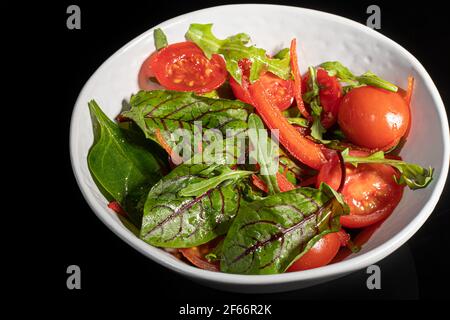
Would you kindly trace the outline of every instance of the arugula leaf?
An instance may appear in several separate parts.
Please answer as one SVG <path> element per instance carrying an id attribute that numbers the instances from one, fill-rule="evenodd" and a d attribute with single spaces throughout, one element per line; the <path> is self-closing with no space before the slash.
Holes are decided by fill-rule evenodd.
<path id="1" fill-rule="evenodd" d="M 323 110 L 320 103 L 319 90 L 319 85 L 317 81 L 317 70 L 313 67 L 309 67 L 308 69 L 310 77 L 309 78 L 308 86 L 310 90 L 306 92 L 303 96 L 303 100 L 310 105 L 311 109 L 311 114 L 313 118 L 313 122 L 311 126 L 311 137 L 325 144 L 329 142 L 329 141 L 323 139 L 323 135 L 326 131 L 321 122 L 321 115 Z"/>
<path id="2" fill-rule="evenodd" d="M 130 140 L 130 136 L 104 114 L 96 102 L 93 100 L 88 103 L 92 119 L 94 135 L 94 141 L 92 146 L 89 151 L 87 159 L 89 170 L 95 182 L 105 197 L 109 200 L 115 199 L 128 214 L 135 225 L 140 227 L 140 222 L 142 215 L 142 199 L 150 189 L 162 176 L 163 167 L 156 157 L 148 150 Z"/>
<path id="3" fill-rule="evenodd" d="M 290 118 L 286 118 L 289 123 L 292 124 L 307 128 L 309 125 L 309 121 L 307 119 L 300 117 L 292 117 Z"/>
<path id="4" fill-rule="evenodd" d="M 198 164 L 192 165 L 182 164 L 177 167 L 154 186 L 149 192 L 145 205 L 140 238 L 152 245 L 160 247 L 185 248 L 196 246 L 206 243 L 220 235 L 226 233 L 232 220 L 239 209 L 241 202 L 241 195 L 237 186 L 240 180 L 236 177 L 224 183 L 212 187 L 201 194 L 196 196 L 189 196 L 179 195 L 191 185 L 199 183 L 221 175 L 226 171 L 222 165 L 212 165 Z M 188 194 L 199 194 L 200 190 L 193 192 Z"/>
<path id="5" fill-rule="evenodd" d="M 387 81 L 382 79 L 375 74 L 369 71 L 360 76 L 356 77 L 357 81 L 361 84 L 372 86 L 384 89 L 389 91 L 396 92 L 398 91 L 398 87 L 391 83 Z"/>
<path id="6" fill-rule="evenodd" d="M 282 273 L 297 259 L 305 253 L 325 234 L 340 231 L 340 216 L 348 213 L 348 207 L 340 197 L 336 199 L 336 193 L 328 186 L 323 183 L 319 189 L 309 188 L 301 188 L 269 196 L 264 199 L 242 204 L 240 209 L 229 230 L 223 244 L 221 260 L 221 271 L 230 273 L 251 274 L 269 274 Z"/>
<path id="7" fill-rule="evenodd" d="M 192 41 L 200 47 L 208 58 L 213 54 L 222 54 L 226 62 L 226 67 L 231 76 L 241 85 L 242 73 L 238 65 L 239 61 L 245 58 L 252 62 L 249 79 L 251 83 L 257 80 L 263 70 L 267 70 L 273 73 L 283 79 L 289 79 L 291 71 L 290 66 L 290 56 L 284 52 L 281 53 L 282 58 L 269 58 L 265 50 L 254 46 L 246 46 L 251 38 L 246 34 L 242 33 L 223 39 L 219 39 L 214 36 L 212 32 L 212 24 L 191 24 L 185 36 L 185 38 Z M 281 57 L 279 52 L 278 57 Z"/>
<path id="8" fill-rule="evenodd" d="M 167 38 L 162 29 L 158 28 L 154 30 L 154 34 L 153 32 L 155 46 L 158 51 L 167 46 L 168 44 Z"/>
<path id="9" fill-rule="evenodd" d="M 253 113 L 249 115 L 248 126 L 248 132 L 250 144 L 251 145 L 250 158 L 260 165 L 260 169 L 261 177 L 267 186 L 269 194 L 279 193 L 280 191 L 276 175 L 278 163 L 278 152 L 279 148 L 274 143 L 268 136 L 268 132 L 265 127 L 260 117 Z"/>
<path id="10" fill-rule="evenodd" d="M 174 141 L 173 133 L 178 129 L 187 129 L 191 133 L 191 138 L 193 139 L 197 129 L 196 122 L 200 122 L 204 130 L 214 128 L 225 134 L 229 130 L 244 131 L 247 127 L 247 120 L 249 113 L 253 110 L 252 106 L 236 100 L 210 98 L 196 95 L 191 92 L 180 92 L 165 90 L 154 90 L 152 91 L 141 91 L 131 97 L 130 101 L 131 109 L 122 113 L 123 117 L 133 120 L 141 129 L 145 133 L 146 137 L 160 143 L 156 136 L 158 129 L 170 147 L 174 148 L 178 141 Z M 199 135 L 203 132 L 197 132 Z"/>
<path id="11" fill-rule="evenodd" d="M 434 169 L 430 167 L 428 169 L 416 164 L 412 164 L 402 161 L 403 160 L 386 159 L 383 151 L 376 152 L 366 157 L 357 157 L 349 155 L 349 149 L 347 148 L 341 153 L 345 162 L 350 163 L 356 166 L 361 163 L 376 163 L 390 165 L 399 170 L 401 178 L 393 177 L 397 184 L 406 185 L 413 190 L 427 187 L 431 182 L 433 178 Z"/>
<path id="12" fill-rule="evenodd" d="M 355 76 L 347 67 L 343 66 L 340 62 L 336 61 L 321 63 L 320 67 L 324 69 L 328 72 L 330 76 L 336 76 L 340 81 L 345 82 L 349 84 L 348 86 L 344 87 L 344 91 L 348 91 L 353 88 L 364 85 L 368 85 L 384 89 L 389 91 L 396 92 L 398 91 L 398 87 L 391 83 L 379 77 L 375 74 L 369 71 L 360 76 Z"/>

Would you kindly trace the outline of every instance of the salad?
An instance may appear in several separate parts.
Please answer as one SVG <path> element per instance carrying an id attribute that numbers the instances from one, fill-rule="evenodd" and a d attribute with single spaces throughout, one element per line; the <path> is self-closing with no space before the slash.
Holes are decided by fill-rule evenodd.
<path id="1" fill-rule="evenodd" d="M 95 139 L 87 157 L 89 170 L 99 189 L 109 202 L 108 206 L 133 233 L 148 244 L 164 249 L 183 261 L 205 270 L 244 274 L 272 274 L 317 268 L 340 260 L 359 250 L 372 234 L 394 211 L 402 197 L 405 187 L 412 190 L 424 188 L 432 181 L 433 169 L 404 161 L 400 152 L 410 129 L 410 106 L 415 79 L 409 76 L 407 89 L 403 89 L 371 72 L 356 75 L 338 61 L 329 61 L 300 72 L 295 38 L 288 47 L 274 54 L 250 44 L 250 37 L 242 32 L 221 40 L 212 33 L 212 24 L 191 24 L 185 36 L 186 42 L 170 43 L 161 28 L 154 31 L 155 50 L 143 63 L 137 76 L 140 90 L 124 103 L 122 112 L 113 120 L 109 119 L 94 100 L 89 102 Z"/>

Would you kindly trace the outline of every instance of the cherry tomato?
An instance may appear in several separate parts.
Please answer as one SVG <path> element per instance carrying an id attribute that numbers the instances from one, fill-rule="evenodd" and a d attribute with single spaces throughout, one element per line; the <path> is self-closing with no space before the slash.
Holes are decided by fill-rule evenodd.
<path id="1" fill-rule="evenodd" d="M 335 76 L 329 76 L 328 72 L 324 69 L 318 68 L 317 71 L 317 82 L 319 86 L 319 97 L 320 103 L 323 109 L 321 119 L 322 124 L 325 128 L 329 128 L 336 122 L 338 114 L 339 108 L 342 98 L 342 89 L 340 84 L 338 80 Z M 307 73 L 303 79 L 302 92 L 306 92 L 308 87 L 309 73 Z"/>
<path id="2" fill-rule="evenodd" d="M 179 91 L 192 91 L 198 93 L 205 93 L 213 90 L 219 87 L 225 82 L 227 75 L 226 67 L 223 58 L 219 55 L 214 54 L 211 59 L 207 59 L 200 48 L 192 42 L 182 42 L 169 45 L 152 55 L 149 59 L 150 70 L 145 71 L 147 76 L 153 73 L 159 83 L 167 89 Z"/>
<path id="3" fill-rule="evenodd" d="M 151 67 L 150 62 L 153 57 L 154 53 L 148 57 L 143 63 L 141 66 L 138 76 L 138 81 L 139 87 L 140 89 L 148 91 L 158 89 L 162 89 L 160 88 L 162 87 L 150 79 L 155 78 L 155 75 Z"/>
<path id="4" fill-rule="evenodd" d="M 400 94 L 369 86 L 366 86 L 353 89 L 345 95 L 339 108 L 338 122 L 343 132 L 350 142 L 360 146 L 372 149 L 388 150 L 399 142 L 400 138 L 404 136 L 408 129 L 410 118 L 410 112 L 407 104 Z"/>
<path id="5" fill-rule="evenodd" d="M 350 214 L 345 216 L 341 216 L 340 221 L 343 227 L 352 228 L 359 228 L 368 226 L 380 221 L 388 217 L 399 203 L 403 193 L 403 186 L 397 184 L 393 178 L 394 175 L 398 177 L 398 173 L 392 166 L 381 164 L 360 164 L 356 167 L 347 163 L 345 181 L 341 192 L 346 202 L 350 208 Z M 322 182 L 329 184 L 332 188 L 337 189 L 341 180 L 341 167 L 332 161 L 330 161 L 322 167 L 318 175 L 317 186 Z M 351 151 L 350 154 L 356 156 L 367 156 L 368 153 L 361 151 Z"/>
<path id="6" fill-rule="evenodd" d="M 287 272 L 299 271 L 304 270 L 311 269 L 323 266 L 329 263 L 335 257 L 338 252 L 341 245 L 341 239 L 338 232 L 327 234 L 320 239 L 315 243 L 311 249 L 310 249 L 287 269 Z"/>
<path id="7" fill-rule="evenodd" d="M 276 105 L 280 110 L 284 110 L 290 107 L 294 98 L 294 84 L 292 80 L 284 80 L 269 72 L 266 72 L 260 75 L 259 80 L 263 85 L 272 103 Z M 239 62 L 239 66 L 242 71 L 242 78 L 241 85 L 231 77 L 230 82 L 231 87 L 235 96 L 240 100 L 253 105 L 252 100 L 248 89 L 250 85 L 249 78 L 248 80 L 251 64 L 251 63 L 248 59 L 244 59 Z"/>

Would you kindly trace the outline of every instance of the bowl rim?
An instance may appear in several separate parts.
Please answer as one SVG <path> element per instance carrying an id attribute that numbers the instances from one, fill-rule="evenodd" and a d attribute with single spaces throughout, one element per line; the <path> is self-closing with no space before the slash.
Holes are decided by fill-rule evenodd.
<path id="1" fill-rule="evenodd" d="M 376 31 L 362 24 L 344 17 L 329 13 L 312 9 L 292 6 L 267 4 L 230 4 L 201 9 L 184 14 L 165 21 L 149 29 L 128 42 L 102 63 L 85 84 L 79 94 L 73 109 L 70 124 L 70 135 L 69 139 L 71 163 L 75 178 L 84 198 L 94 213 L 105 225 L 125 242 L 147 257 L 171 270 L 194 279 L 232 285 L 247 285 L 260 286 L 312 280 L 336 276 L 348 273 L 364 268 L 381 260 L 403 245 L 424 223 L 433 211 L 443 190 L 449 170 L 450 154 L 449 127 L 445 107 L 438 91 L 433 81 L 421 63 L 410 53 L 396 42 Z M 78 120 L 81 102 L 80 101 L 96 74 L 107 68 L 114 58 L 120 55 L 144 38 L 149 36 L 155 28 L 166 28 L 188 17 L 193 14 L 233 7 L 237 8 L 248 7 L 262 8 L 273 7 L 282 10 L 297 10 L 307 14 L 327 19 L 331 21 L 345 24 L 362 32 L 370 35 L 399 51 L 415 68 L 424 80 L 424 84 L 434 100 L 439 117 L 442 136 L 444 137 L 442 167 L 439 175 L 434 181 L 435 187 L 430 197 L 422 208 L 408 224 L 394 236 L 382 244 L 365 253 L 340 262 L 318 268 L 297 272 L 266 275 L 245 275 L 208 271 L 191 266 L 170 256 L 159 248 L 147 244 L 118 223 L 108 211 L 106 206 L 101 206 L 89 189 L 83 182 L 81 168 L 77 160 L 77 126 L 75 125 Z"/>

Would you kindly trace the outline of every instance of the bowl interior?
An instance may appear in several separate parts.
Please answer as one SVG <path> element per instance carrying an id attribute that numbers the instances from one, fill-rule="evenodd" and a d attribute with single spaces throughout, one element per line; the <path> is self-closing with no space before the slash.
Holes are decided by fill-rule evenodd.
<path id="1" fill-rule="evenodd" d="M 412 127 L 402 155 L 405 160 L 426 166 L 430 165 L 436 169 L 436 179 L 428 188 L 413 192 L 406 189 L 403 199 L 395 211 L 363 248 L 360 252 L 346 259 L 353 260 L 360 256 L 368 256 L 373 249 L 385 246 L 377 255 L 378 259 L 390 253 L 385 244 L 401 233 L 402 237 L 389 244 L 397 247 L 409 238 L 425 220 L 432 210 L 442 189 L 447 172 L 448 156 L 448 125 L 439 95 L 427 73 L 413 57 L 399 46 L 376 32 L 349 20 L 315 11 L 289 7 L 253 5 L 236 5 L 219 7 L 195 12 L 170 20 L 160 25 L 166 34 L 170 43 L 182 41 L 190 23 L 214 23 L 213 31 L 219 37 L 225 37 L 241 32 L 249 33 L 254 45 L 265 48 L 271 53 L 288 46 L 292 38 L 297 38 L 300 64 L 302 72 L 310 65 L 316 65 L 326 61 L 338 60 L 358 74 L 369 70 L 402 87 L 406 87 L 408 75 L 413 75 L 416 81 L 412 102 Z M 190 268 L 169 255 L 136 239 L 107 208 L 107 202 L 98 190 L 89 173 L 86 158 L 93 139 L 91 124 L 87 103 L 91 99 L 95 99 L 110 118 L 118 114 L 123 99 L 129 99 L 130 95 L 138 90 L 137 79 L 138 70 L 144 59 L 154 50 L 152 28 L 123 47 L 97 70 L 84 87 L 75 106 L 71 127 L 71 156 L 76 178 L 84 195 L 94 211 L 112 230 L 139 250 L 153 259 L 178 270 L 185 270 Z M 323 267 L 322 275 L 330 274 L 335 265 Z M 209 272 L 204 272 L 205 277 L 209 277 Z M 305 276 L 296 276 L 300 279 Z"/>

